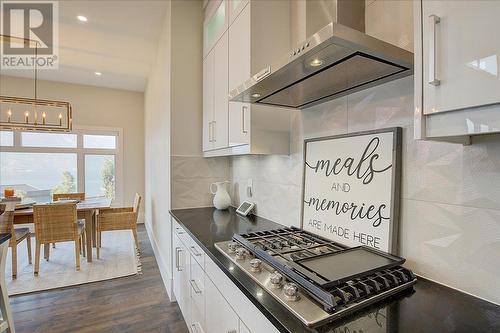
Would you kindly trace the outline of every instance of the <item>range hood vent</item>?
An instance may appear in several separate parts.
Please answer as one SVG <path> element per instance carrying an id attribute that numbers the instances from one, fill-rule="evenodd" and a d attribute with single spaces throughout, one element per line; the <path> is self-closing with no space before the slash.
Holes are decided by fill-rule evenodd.
<path id="1" fill-rule="evenodd" d="M 231 101 L 245 102 L 293 108 L 305 108 L 361 90 L 413 74 L 413 53 L 365 34 L 364 29 L 364 4 L 361 10 L 357 8 L 353 11 L 353 7 L 345 8 L 339 5 L 345 1 L 337 0 L 335 9 L 333 17 L 336 21 L 328 24 L 299 45 L 286 56 L 265 68 L 238 87 L 230 92 L 229 96 Z M 358 22 L 350 27 L 346 26 L 347 22 Z M 356 3 L 365 2 L 349 0 Z M 349 15 L 344 11 L 349 10 Z M 359 15 L 363 18 L 361 22 Z"/>

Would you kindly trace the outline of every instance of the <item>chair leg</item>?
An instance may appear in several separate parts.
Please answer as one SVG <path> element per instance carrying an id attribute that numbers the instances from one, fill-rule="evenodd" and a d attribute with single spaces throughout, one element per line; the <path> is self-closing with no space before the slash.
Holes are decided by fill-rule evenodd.
<path id="1" fill-rule="evenodd" d="M 77 239 L 75 239 L 75 256 L 76 270 L 79 271 L 80 269 L 80 251 L 79 240 Z"/>
<path id="2" fill-rule="evenodd" d="M 11 249 L 12 251 L 12 279 L 16 279 L 17 277 L 17 244 L 14 244 Z"/>
<path id="3" fill-rule="evenodd" d="M 52 248 L 56 248 L 56 243 L 53 243 L 52 246 Z"/>
<path id="4" fill-rule="evenodd" d="M 28 261 L 31 266 L 32 263 L 32 258 L 31 241 L 31 236 L 29 233 L 26 239 L 27 244 L 28 260 Z"/>
<path id="5" fill-rule="evenodd" d="M 132 230 L 135 241 L 136 247 L 138 252 L 140 252 L 140 249 L 138 237 L 136 228 L 133 228 Z"/>
<path id="6" fill-rule="evenodd" d="M 96 235 L 96 258 L 99 259 L 100 259 L 100 255 L 101 239 L 101 231 L 99 230 L 97 230 Z"/>
<path id="7" fill-rule="evenodd" d="M 50 243 L 46 243 L 45 245 L 44 243 L 44 257 L 46 261 L 49 261 L 50 251 Z"/>
<path id="8" fill-rule="evenodd" d="M 35 266 L 34 275 L 37 276 L 38 276 L 39 272 L 40 256 L 40 250 L 41 244 L 37 241 L 36 240 L 35 257 Z"/>
<path id="9" fill-rule="evenodd" d="M 81 246 L 82 247 L 81 250 L 82 253 L 84 258 L 86 257 L 86 237 L 85 232 L 83 232 L 80 238 Z"/>

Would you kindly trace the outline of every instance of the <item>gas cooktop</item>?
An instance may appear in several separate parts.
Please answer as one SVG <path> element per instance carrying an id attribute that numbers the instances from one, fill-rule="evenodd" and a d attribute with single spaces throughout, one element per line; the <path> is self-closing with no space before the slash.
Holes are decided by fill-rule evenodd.
<path id="1" fill-rule="evenodd" d="M 268 292 L 285 306 L 307 326 L 318 325 L 338 318 L 412 286 L 417 280 L 411 271 L 401 266 L 405 259 L 363 246 L 350 248 L 297 228 L 281 228 L 272 230 L 235 235 L 232 241 L 216 243 L 215 247 L 248 274 Z"/>

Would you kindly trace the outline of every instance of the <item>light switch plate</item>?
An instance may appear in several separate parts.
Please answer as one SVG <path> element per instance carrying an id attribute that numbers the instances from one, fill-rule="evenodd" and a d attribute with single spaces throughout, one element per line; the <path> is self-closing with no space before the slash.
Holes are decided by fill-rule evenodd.
<path id="1" fill-rule="evenodd" d="M 247 186 L 247 197 L 251 198 L 253 195 L 253 181 L 252 179 L 248 179 Z"/>

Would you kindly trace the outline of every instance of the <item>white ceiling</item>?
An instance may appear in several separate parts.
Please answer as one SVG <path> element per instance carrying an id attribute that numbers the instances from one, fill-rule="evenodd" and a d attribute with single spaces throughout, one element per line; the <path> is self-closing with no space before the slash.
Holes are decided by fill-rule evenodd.
<path id="1" fill-rule="evenodd" d="M 162 28 L 167 4 L 167 0 L 147 1 L 136 0 L 120 1 L 59 1 L 59 70 L 38 70 L 38 77 L 42 79 L 138 91 L 144 91 L 147 77 L 149 73 L 153 62 Z M 2 70 L 2 74 L 26 77 L 33 77 L 32 71 L 14 70 Z M 77 15 L 87 16 L 88 20 L 85 24 L 77 20 Z M 96 71 L 103 73 L 99 78 L 94 75 Z"/>

